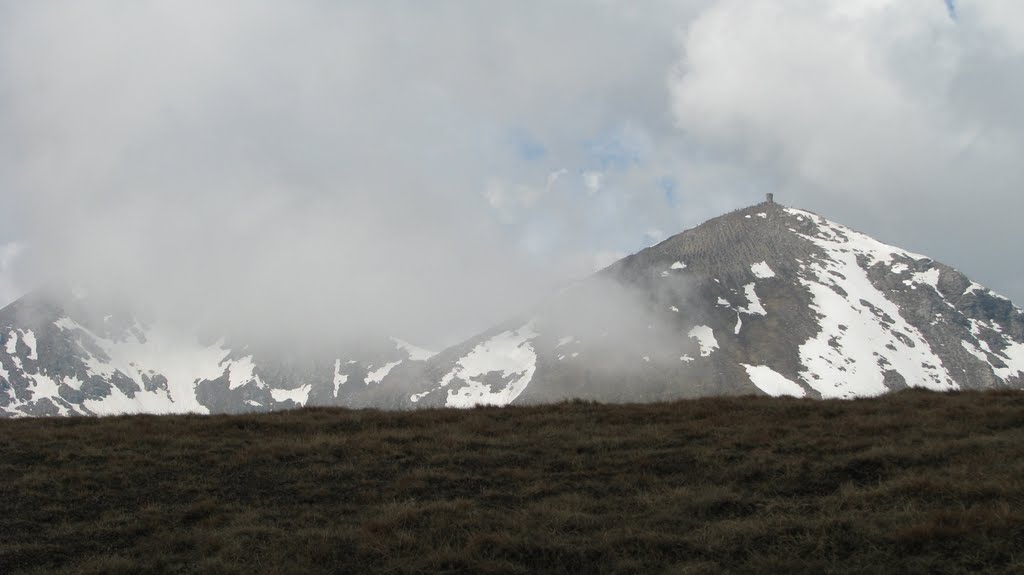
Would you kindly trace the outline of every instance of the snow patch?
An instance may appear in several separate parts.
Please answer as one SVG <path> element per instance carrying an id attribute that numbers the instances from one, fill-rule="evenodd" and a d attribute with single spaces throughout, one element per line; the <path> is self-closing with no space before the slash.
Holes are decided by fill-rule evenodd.
<path id="1" fill-rule="evenodd" d="M 938 291 L 938 283 L 940 274 L 940 270 L 937 268 L 933 268 L 924 272 L 915 273 L 910 279 L 904 281 L 903 283 L 908 286 L 919 285 L 927 285 Z"/>
<path id="2" fill-rule="evenodd" d="M 33 400 L 44 398 L 50 398 L 59 397 L 59 384 L 50 377 L 40 372 L 35 374 L 24 374 L 35 383 L 32 387 L 33 396 Z"/>
<path id="3" fill-rule="evenodd" d="M 702 357 L 707 357 L 716 350 L 719 346 L 712 329 L 709 326 L 702 325 L 692 328 L 688 334 L 689 337 L 696 339 L 700 347 L 700 353 Z"/>
<path id="4" fill-rule="evenodd" d="M 775 272 L 770 268 L 766 261 L 762 261 L 752 265 L 751 268 L 752 273 L 757 277 L 761 279 L 765 279 L 772 278 L 776 276 Z"/>
<path id="5" fill-rule="evenodd" d="M 333 388 L 333 397 L 337 398 L 339 392 L 340 386 L 347 383 L 348 375 L 340 373 L 341 360 L 337 358 L 334 365 Z"/>
<path id="6" fill-rule="evenodd" d="M 670 269 L 675 270 L 682 270 L 686 268 L 686 264 L 680 261 L 677 261 L 671 265 Z"/>
<path id="7" fill-rule="evenodd" d="M 561 337 L 555 347 L 556 349 L 565 345 L 572 343 L 576 339 L 572 336 L 565 336 Z"/>
<path id="8" fill-rule="evenodd" d="M 744 285 L 744 292 L 748 301 L 748 306 L 739 309 L 739 311 L 752 315 L 759 315 L 763 316 L 767 314 L 756 293 L 754 283 Z"/>
<path id="9" fill-rule="evenodd" d="M 24 342 L 29 348 L 29 353 L 28 358 L 34 361 L 38 361 L 37 348 L 36 350 L 37 343 L 35 333 L 31 330 L 26 330 L 22 332 L 22 338 Z"/>
<path id="10" fill-rule="evenodd" d="M 251 355 L 237 360 L 227 362 L 225 366 L 229 374 L 229 390 L 233 390 L 255 380 L 260 383 L 258 376 L 254 375 L 255 366 L 253 362 L 253 356 Z"/>
<path id="11" fill-rule="evenodd" d="M 965 350 L 986 364 L 990 364 L 990 360 L 985 352 L 967 340 L 961 340 L 961 343 Z M 984 342 L 979 340 L 983 344 L 988 347 Z"/>
<path id="12" fill-rule="evenodd" d="M 271 395 L 276 402 L 282 402 L 289 400 L 300 405 L 305 405 L 308 400 L 308 396 L 312 386 L 308 384 L 298 388 L 285 390 L 283 389 L 274 389 L 270 390 Z"/>
<path id="13" fill-rule="evenodd" d="M 369 372 L 366 377 L 365 382 L 368 386 L 371 383 L 381 383 L 391 370 L 402 362 L 402 360 L 388 363 L 374 371 Z"/>
<path id="14" fill-rule="evenodd" d="M 740 363 L 745 369 L 752 383 L 759 389 L 770 396 L 777 397 L 785 396 L 802 397 L 806 396 L 806 391 L 798 384 L 787 378 L 769 367 L 761 365 L 750 365 Z"/>

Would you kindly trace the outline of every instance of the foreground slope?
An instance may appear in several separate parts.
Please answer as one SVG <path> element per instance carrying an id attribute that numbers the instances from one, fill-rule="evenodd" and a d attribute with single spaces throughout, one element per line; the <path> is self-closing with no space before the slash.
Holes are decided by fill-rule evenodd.
<path id="1" fill-rule="evenodd" d="M 430 384 L 409 399 L 416 404 L 458 406 L 536 402 L 572 397 L 612 401 L 646 401 L 711 395 L 758 393 L 820 398 L 851 398 L 911 387 L 939 390 L 1020 387 L 1024 384 L 1024 314 L 1010 302 L 940 262 L 884 244 L 815 214 L 764 202 L 712 220 L 629 257 L 559 294 L 528 318 L 494 329 L 430 360 Z"/>
<path id="2" fill-rule="evenodd" d="M 575 403 L 546 406 L 393 412 L 310 409 L 268 414 L 198 417 L 43 418 L 0 421 L 0 572 L 7 574 L 166 573 L 462 573 L 485 574 L 572 573 L 859 573 L 1022 573 L 1024 563 L 1024 392 L 946 393 L 910 391 L 857 401 L 816 401 L 746 397 L 621 406 Z"/>

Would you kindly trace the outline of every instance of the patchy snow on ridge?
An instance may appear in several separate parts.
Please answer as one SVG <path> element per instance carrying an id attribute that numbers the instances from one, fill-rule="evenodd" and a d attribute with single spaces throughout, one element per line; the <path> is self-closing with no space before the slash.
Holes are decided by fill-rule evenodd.
<path id="1" fill-rule="evenodd" d="M 195 394 L 195 386 L 198 381 L 218 379 L 226 369 L 220 364 L 229 351 L 222 347 L 222 341 L 207 346 L 201 345 L 193 334 L 165 328 L 150 327 L 119 342 L 100 337 L 69 318 L 63 317 L 53 323 L 61 330 L 73 332 L 77 338 L 91 338 L 110 359 L 106 360 L 90 356 L 84 359 L 88 372 L 108 379 L 117 371 L 134 381 L 143 389 L 143 376 L 163 375 L 167 380 L 167 390 L 139 391 L 130 398 L 113 386 L 111 396 L 97 400 L 88 400 L 83 404 L 91 411 L 100 415 L 143 412 L 150 413 L 208 413 L 208 409 L 199 403 Z"/>
<path id="2" fill-rule="evenodd" d="M 1003 334 L 999 325 L 995 323 L 988 324 L 979 320 L 970 319 L 970 331 L 977 341 L 977 345 L 967 340 L 961 341 L 962 346 L 970 353 L 991 367 L 994 375 L 1005 382 L 1008 378 L 1021 377 L 1024 373 L 1024 343 L 1017 342 Z M 997 333 L 1004 346 L 1001 350 L 995 351 L 984 338 L 984 330 Z M 992 361 L 992 357 L 996 357 L 996 361 Z"/>
<path id="3" fill-rule="evenodd" d="M 709 326 L 704 325 L 700 325 L 691 329 L 688 336 L 697 340 L 700 350 L 701 357 L 707 357 L 717 349 L 719 345 L 713 331 Z"/>
<path id="4" fill-rule="evenodd" d="M 972 282 L 968 288 L 964 291 L 964 295 L 978 291 L 985 292 L 989 291 L 985 287 L 980 284 L 976 282 Z"/>
<path id="5" fill-rule="evenodd" d="M 516 399 L 529 384 L 536 370 L 537 356 L 530 342 L 538 336 L 531 322 L 518 329 L 502 332 L 479 344 L 457 362 L 454 368 L 443 377 L 434 391 L 447 387 L 446 406 L 451 407 L 466 408 L 478 405 L 507 405 Z M 503 385 L 499 386 L 485 382 L 484 377 L 499 375 Z M 451 388 L 456 379 L 466 384 L 456 390 Z M 414 403 L 429 392 L 410 397 Z"/>
<path id="6" fill-rule="evenodd" d="M 813 236 L 797 233 L 802 237 L 809 239 L 820 246 L 821 242 L 825 242 L 834 250 L 850 250 L 868 257 L 869 261 L 868 268 L 878 263 L 890 264 L 894 256 L 900 256 L 917 261 L 925 260 L 932 261 L 926 256 L 907 251 L 881 242 L 866 235 L 830 221 L 813 213 L 793 208 L 785 208 L 784 211 L 792 215 L 805 216 L 817 225 L 817 235 Z"/>
<path id="7" fill-rule="evenodd" d="M 904 280 L 903 284 L 909 286 L 922 285 L 927 285 L 938 291 L 938 283 L 940 274 L 940 270 L 937 268 L 933 268 L 923 272 L 915 273 L 910 279 Z"/>
<path id="8" fill-rule="evenodd" d="M 757 277 L 761 279 L 766 279 L 776 277 L 775 273 L 765 261 L 761 261 L 752 265 L 751 268 L 752 273 Z"/>
<path id="9" fill-rule="evenodd" d="M 866 258 L 870 266 L 878 263 L 889 264 L 895 255 L 921 260 L 927 258 L 899 250 L 807 212 L 786 208 L 787 213 L 805 215 L 817 224 L 817 233 L 813 235 L 799 234 L 823 250 L 826 256 L 814 258 L 805 268 L 800 280 L 812 295 L 812 308 L 819 316 L 820 332 L 800 346 L 799 355 L 804 368 L 800 376 L 824 398 L 846 398 L 878 395 L 887 391 L 885 372 L 891 370 L 901 375 L 908 385 L 938 390 L 949 390 L 958 388 L 921 332 L 904 320 L 898 307 L 871 283 L 866 270 L 858 262 L 858 255 Z M 843 297 L 834 287 L 847 294 Z"/>
<path id="10" fill-rule="evenodd" d="M 789 379 L 767 366 L 743 364 L 741 364 L 745 369 L 752 383 L 759 389 L 770 396 L 777 397 L 785 396 L 802 397 L 806 396 L 806 391 L 798 384 Z"/>

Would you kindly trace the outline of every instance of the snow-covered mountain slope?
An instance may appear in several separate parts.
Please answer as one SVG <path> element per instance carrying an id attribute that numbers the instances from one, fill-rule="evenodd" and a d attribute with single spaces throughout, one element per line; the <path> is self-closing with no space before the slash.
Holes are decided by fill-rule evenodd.
<path id="1" fill-rule="evenodd" d="M 393 408 L 546 402 L 575 397 L 610 402 L 637 402 L 725 394 L 761 394 L 819 398 L 847 398 L 875 395 L 910 386 L 941 390 L 1024 386 L 1024 314 L 1010 302 L 939 262 L 885 244 L 808 212 L 766 202 L 716 218 L 624 259 L 557 294 L 538 309 L 434 355 L 400 340 L 365 338 L 356 345 L 326 344 L 313 351 L 285 343 L 257 345 L 234 338 L 204 335 L 141 320 L 120 309 L 102 311 L 75 298 L 34 293 L 0 311 L 0 416 L 85 414 L 260 411 L 310 405 Z"/>
<path id="2" fill-rule="evenodd" d="M 1024 386 L 1024 315 L 1006 299 L 973 282 L 949 266 L 885 244 L 809 212 L 764 203 L 717 218 L 616 263 L 595 276 L 562 292 L 531 316 L 490 331 L 430 360 L 424 372 L 433 379 L 409 399 L 417 405 L 465 406 L 480 403 L 542 402 L 568 398 L 587 398 L 605 401 L 646 401 L 707 395 L 757 393 L 819 398 L 847 398 L 875 395 L 910 386 L 941 390 Z"/>
<path id="3" fill-rule="evenodd" d="M 374 346 L 312 352 L 282 344 L 267 347 L 228 342 L 226 337 L 204 337 L 190 330 L 144 322 L 119 309 L 99 314 L 79 299 L 39 294 L 30 294 L 0 312 L 0 416 L 147 413 L 195 413 L 261 411 L 311 405 L 391 405 L 398 401 L 377 388 L 387 374 L 399 371 L 403 363 L 428 358 L 431 354 L 398 339 L 378 343 Z"/>

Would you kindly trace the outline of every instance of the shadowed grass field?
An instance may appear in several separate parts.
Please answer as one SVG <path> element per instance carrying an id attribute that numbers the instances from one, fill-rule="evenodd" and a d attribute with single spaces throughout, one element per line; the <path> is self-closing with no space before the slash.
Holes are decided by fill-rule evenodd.
<path id="1" fill-rule="evenodd" d="M 568 403 L 550 406 L 397 413 L 316 409 L 248 416 L 142 416 L 0 421 L 0 573 L 1008 573 L 1024 573 L 1024 392 L 938 394 L 910 390 L 881 398 L 843 402 L 746 397 L 625 406 Z"/>

